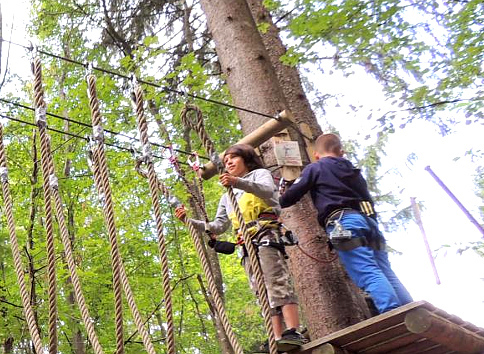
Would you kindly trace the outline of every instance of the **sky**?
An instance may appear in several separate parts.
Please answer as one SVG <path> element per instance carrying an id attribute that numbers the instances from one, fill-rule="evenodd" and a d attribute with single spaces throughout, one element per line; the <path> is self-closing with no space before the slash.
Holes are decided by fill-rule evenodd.
<path id="1" fill-rule="evenodd" d="M 424 168 L 429 166 L 473 215 L 482 222 L 477 207 L 483 203 L 475 196 L 473 180 L 475 165 L 464 158 L 455 161 L 455 156 L 462 156 L 470 147 L 484 149 L 484 125 L 459 125 L 453 134 L 442 137 L 431 123 L 418 122 L 394 133 L 386 149 L 386 156 L 383 160 L 382 170 L 398 169 L 401 175 L 389 174 L 381 181 L 380 188 L 384 191 L 401 191 L 402 206 L 410 205 L 410 197 L 415 197 L 426 206 L 421 216 L 430 246 L 434 253 L 435 261 L 441 284 L 437 286 L 418 225 L 411 223 L 406 230 L 385 234 L 390 246 L 400 253 L 389 256 L 394 270 L 416 300 L 425 300 L 447 312 L 458 316 L 467 321 L 484 328 L 484 259 L 469 251 L 457 255 L 456 247 L 442 249 L 441 245 L 482 241 L 482 235 Z M 349 102 L 356 106 L 361 103 L 368 107 L 381 107 L 384 100 L 379 84 L 361 73 L 349 77 L 321 74 L 316 76 L 314 82 L 324 83 L 324 87 L 319 87 L 323 92 L 328 86 L 333 94 L 341 95 L 340 104 L 326 107 L 326 114 L 319 120 L 323 128 L 329 123 L 337 128 L 343 139 L 363 137 L 371 128 L 365 120 L 369 113 L 364 111 L 348 114 L 346 106 Z M 3 33 L 5 38 L 10 38 L 10 25 L 14 23 L 12 41 L 26 45 L 30 39 L 25 36 L 24 26 L 28 5 L 27 0 L 0 0 L 4 22 Z M 12 45 L 10 63 L 18 63 L 25 76 L 30 74 L 29 61 L 25 57 L 22 61 L 18 57 L 26 52 L 22 49 Z M 413 165 L 407 164 L 407 157 L 414 152 L 419 158 Z M 2 77 L 6 59 L 5 55 L 2 59 Z M 8 45 L 3 43 L 3 52 L 8 51 Z"/>

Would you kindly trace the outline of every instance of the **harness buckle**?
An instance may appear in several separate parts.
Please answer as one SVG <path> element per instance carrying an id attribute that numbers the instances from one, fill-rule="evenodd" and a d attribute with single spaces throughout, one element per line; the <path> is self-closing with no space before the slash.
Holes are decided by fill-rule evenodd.
<path id="1" fill-rule="evenodd" d="M 271 246 L 271 241 L 267 240 L 264 240 L 260 241 L 256 243 L 258 245 L 256 246 L 262 247 L 260 246 L 265 247 Z"/>

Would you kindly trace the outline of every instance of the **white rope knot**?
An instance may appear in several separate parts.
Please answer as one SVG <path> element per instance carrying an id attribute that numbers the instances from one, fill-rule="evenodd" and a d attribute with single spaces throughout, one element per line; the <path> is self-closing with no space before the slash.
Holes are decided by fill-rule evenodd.
<path id="1" fill-rule="evenodd" d="M 0 178 L 1 182 L 5 182 L 4 183 L 8 182 L 8 168 L 6 167 L 0 167 Z"/>
<path id="2" fill-rule="evenodd" d="M 142 150 L 143 150 L 142 155 L 140 158 L 140 160 L 144 162 L 146 164 L 153 162 L 153 155 L 151 147 L 152 146 L 148 143 L 143 145 Z"/>
<path id="3" fill-rule="evenodd" d="M 105 194 L 102 192 L 100 192 L 98 193 L 99 197 L 99 201 L 102 207 L 104 207 L 106 200 Z"/>
<path id="4" fill-rule="evenodd" d="M 52 189 L 57 190 L 59 186 L 58 179 L 55 175 L 56 174 L 51 174 L 49 177 L 49 185 Z"/>
<path id="5" fill-rule="evenodd" d="M 36 124 L 40 127 L 45 127 L 47 126 L 46 109 L 45 107 L 37 107 L 35 110 L 35 118 Z"/>
<path id="6" fill-rule="evenodd" d="M 94 140 L 99 143 L 103 143 L 104 141 L 104 131 L 101 125 L 95 125 L 97 126 L 93 126 L 93 140 Z"/>

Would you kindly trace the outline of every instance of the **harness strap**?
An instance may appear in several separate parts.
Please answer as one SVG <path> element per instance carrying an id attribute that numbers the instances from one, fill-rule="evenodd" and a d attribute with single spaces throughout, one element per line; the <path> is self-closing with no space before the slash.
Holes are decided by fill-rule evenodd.
<path id="1" fill-rule="evenodd" d="M 372 248 L 374 250 L 384 250 L 386 246 L 385 240 L 381 233 L 370 221 L 370 217 L 364 212 L 358 210 L 347 208 L 344 208 L 333 211 L 326 219 L 325 224 L 326 228 L 336 219 L 340 218 L 342 215 L 342 213 L 347 214 L 358 214 L 362 215 L 365 219 L 370 230 L 370 236 L 362 236 L 344 240 L 334 240 L 329 241 L 331 247 L 337 250 L 342 251 L 349 251 L 358 247 L 364 246 Z"/>

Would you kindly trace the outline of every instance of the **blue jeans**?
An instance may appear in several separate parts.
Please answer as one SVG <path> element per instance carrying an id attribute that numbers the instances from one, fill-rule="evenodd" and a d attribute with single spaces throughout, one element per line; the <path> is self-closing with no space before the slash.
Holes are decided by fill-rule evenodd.
<path id="1" fill-rule="evenodd" d="M 386 250 L 374 250 L 371 248 L 362 246 L 349 251 L 337 251 L 341 262 L 354 283 L 365 291 L 371 296 L 376 307 L 380 314 L 413 301 L 412 297 L 393 271 L 390 264 Z M 371 228 L 378 228 L 376 221 L 370 218 L 366 218 L 359 214 L 345 214 L 340 221 L 341 225 L 346 229 L 352 231 L 352 237 L 367 237 L 371 235 Z M 328 234 L 335 227 L 330 225 L 326 230 Z"/>

